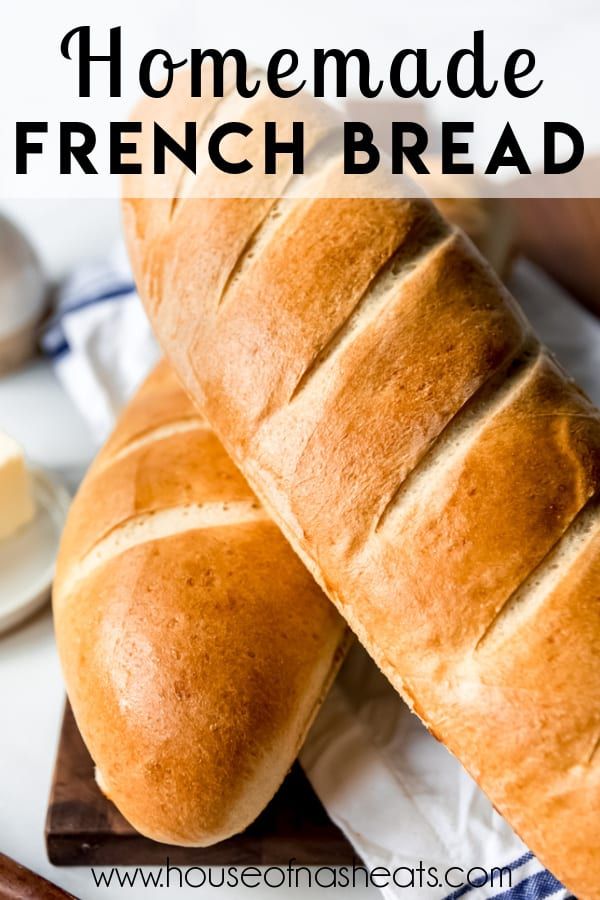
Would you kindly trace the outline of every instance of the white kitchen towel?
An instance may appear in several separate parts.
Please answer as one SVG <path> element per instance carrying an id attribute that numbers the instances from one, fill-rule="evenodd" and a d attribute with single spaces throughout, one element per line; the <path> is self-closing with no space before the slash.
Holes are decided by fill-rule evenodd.
<path id="1" fill-rule="evenodd" d="M 456 760 L 426 730 L 410 712 L 361 648 L 355 645 L 322 708 L 301 754 L 302 765 L 331 818 L 340 826 L 370 871 L 382 867 L 393 875 L 390 883 L 381 889 L 389 900 L 409 897 L 418 900 L 541 900 L 548 897 L 564 900 L 570 896 L 525 847 Z M 109 265 L 92 266 L 76 273 L 62 288 L 57 312 L 41 341 L 45 351 L 53 360 L 58 374 L 99 441 L 107 435 L 116 414 L 157 358 L 157 349 L 134 289 L 124 256 L 120 251 Z M 593 399 L 600 404 L 600 324 L 533 265 L 520 261 L 510 285 L 542 338 Z M 381 887 L 387 876 L 379 871 L 377 883 Z"/>
<path id="2" fill-rule="evenodd" d="M 59 288 L 55 313 L 44 329 L 41 338 L 42 351 L 52 360 L 56 374 L 86 420 L 97 444 L 101 444 L 109 434 L 120 410 L 159 357 L 159 350 L 136 292 L 124 247 L 120 244 L 109 259 L 88 264 L 75 271 Z"/>

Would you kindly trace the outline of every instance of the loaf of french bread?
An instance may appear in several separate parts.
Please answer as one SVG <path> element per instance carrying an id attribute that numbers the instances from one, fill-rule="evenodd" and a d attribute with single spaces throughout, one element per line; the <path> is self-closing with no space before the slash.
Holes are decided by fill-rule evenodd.
<path id="1" fill-rule="evenodd" d="M 346 626 L 261 507 L 202 416 L 197 412 L 164 362 L 154 371 L 120 418 L 116 430 L 93 464 L 72 505 L 61 546 L 53 598 L 56 635 L 69 696 L 80 731 L 96 763 L 99 786 L 139 831 L 156 840 L 184 845 L 208 845 L 244 829 L 266 806 L 290 767 L 342 657 L 347 634 Z"/>
<path id="2" fill-rule="evenodd" d="M 212 174 L 204 168 L 183 192 L 173 176 L 175 201 L 125 199 L 128 241 L 140 291 L 163 347 L 193 397 L 284 534 L 392 683 L 429 728 L 462 762 L 540 859 L 581 899 L 600 898 L 600 503 L 600 415 L 534 337 L 511 297 L 468 240 L 447 224 L 426 200 L 334 197 L 337 160 L 328 160 L 307 198 L 284 196 L 281 200 L 205 198 Z M 227 116 L 235 118 L 235 103 L 228 97 Z M 197 113 L 173 108 L 173 115 L 189 117 Z M 137 115 L 153 115 L 147 100 Z"/>

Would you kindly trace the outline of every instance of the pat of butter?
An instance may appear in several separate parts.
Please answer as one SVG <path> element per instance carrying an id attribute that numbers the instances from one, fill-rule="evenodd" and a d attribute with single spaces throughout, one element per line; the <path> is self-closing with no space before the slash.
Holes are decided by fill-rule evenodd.
<path id="1" fill-rule="evenodd" d="M 24 454 L 19 444 L 7 435 L 0 432 L 0 539 L 6 538 L 12 534 L 20 527 L 32 519 L 35 511 L 31 489 L 30 477 L 25 464 Z"/>

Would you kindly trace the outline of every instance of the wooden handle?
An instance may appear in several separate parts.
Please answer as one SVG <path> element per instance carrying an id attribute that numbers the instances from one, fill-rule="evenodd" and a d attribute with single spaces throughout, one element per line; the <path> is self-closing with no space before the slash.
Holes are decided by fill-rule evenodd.
<path id="1" fill-rule="evenodd" d="M 0 852 L 0 896 L 5 900 L 64 900 L 68 898 L 76 900 L 73 896 Z"/>

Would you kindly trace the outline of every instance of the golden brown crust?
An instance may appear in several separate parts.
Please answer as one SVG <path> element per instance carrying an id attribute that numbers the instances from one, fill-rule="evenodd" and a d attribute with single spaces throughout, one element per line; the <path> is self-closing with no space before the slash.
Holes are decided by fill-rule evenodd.
<path id="1" fill-rule="evenodd" d="M 499 804 L 509 819 L 516 821 L 534 850 L 551 860 L 556 876 L 565 883 L 576 886 L 578 898 L 598 897 L 597 857 L 600 780 L 598 753 L 600 737 L 600 708 L 597 702 L 600 691 L 600 521 L 598 506 L 589 509 L 590 519 L 597 525 L 569 560 L 558 560 L 560 575 L 541 603 L 526 604 L 515 612 L 515 618 L 479 649 L 479 665 L 485 677 L 477 679 L 477 691 L 463 690 L 459 696 L 461 733 L 456 736 L 463 746 L 476 729 L 480 758 L 490 759 L 490 770 L 481 774 L 488 780 L 494 780 Z M 502 767 L 503 758 L 519 759 L 518 767 Z M 541 767 L 548 790 L 539 791 Z M 470 683 L 468 670 L 461 676 L 464 684 Z M 449 695 L 449 715 L 456 697 Z"/>
<path id="2" fill-rule="evenodd" d="M 434 204 L 445 218 L 464 231 L 480 252 L 490 263 L 502 278 L 508 278 L 516 251 L 517 240 L 516 233 L 516 218 L 508 200 L 500 197 L 449 197 L 434 198 Z"/>
<path id="3" fill-rule="evenodd" d="M 408 473 L 415 467 L 436 437 L 475 392 L 522 347 L 525 336 L 508 303 L 496 302 L 497 288 L 487 272 L 482 274 L 475 266 L 463 238 L 455 234 L 435 247 L 406 281 L 401 280 L 375 319 L 364 322 L 359 339 L 353 339 L 331 372 L 326 371 L 327 362 L 322 363 L 322 379 L 317 374 L 291 402 L 267 420 L 252 443 L 261 467 L 284 478 L 290 487 L 289 501 L 308 538 L 320 552 L 339 522 L 352 518 L 352 542 L 363 541 Z M 325 470 L 329 473 L 317 519 L 311 494 Z M 368 425 L 374 406 L 394 411 L 374 429 Z M 330 463 L 331 446 L 338 447 L 334 467 Z M 331 388 L 324 394 L 322 384 L 331 381 Z M 286 446 L 285 459 L 279 457 L 282 444 Z M 254 384 L 249 371 L 243 382 Z"/>
<path id="4" fill-rule="evenodd" d="M 137 830 L 157 840 L 190 845 L 211 844 L 245 828 L 263 809 L 286 774 L 342 657 L 346 631 L 342 621 L 275 527 L 261 511 L 254 496 L 205 423 L 194 428 L 196 412 L 172 374 L 161 363 L 122 416 L 115 433 L 90 470 L 72 506 L 61 547 L 53 598 L 57 639 L 69 695 L 80 729 L 99 771 L 103 788 Z M 165 537 L 155 534 L 161 513 L 171 516 Z M 168 427 L 191 421 L 193 430 L 169 433 Z"/>
<path id="5" fill-rule="evenodd" d="M 370 633 L 382 636 L 377 643 L 393 671 L 397 670 L 412 695 L 418 697 L 417 681 L 429 678 L 452 678 L 453 671 L 476 648 L 510 597 L 547 555 L 600 485 L 600 421 L 585 399 L 568 387 L 553 363 L 543 354 L 521 372 L 513 389 L 497 411 L 490 408 L 483 419 L 477 418 L 474 433 L 457 438 L 458 452 L 443 454 L 441 470 L 422 474 L 418 488 L 404 494 L 376 532 L 371 533 L 354 556 L 354 564 L 360 568 L 361 577 L 351 588 Z M 330 567 L 342 564 L 340 559 L 326 558 Z M 440 576 L 445 589 L 439 590 Z M 432 715 L 426 717 L 436 727 Z"/>
<path id="6" fill-rule="evenodd" d="M 193 406 L 172 369 L 165 361 L 161 360 L 137 391 L 135 403 L 128 406 L 128 415 L 120 417 L 100 453 L 99 458 L 104 462 L 135 440 L 152 431 L 175 422 L 181 422 L 190 420 L 203 421 L 201 413 Z"/>
<path id="7" fill-rule="evenodd" d="M 243 478 L 232 465 L 222 446 L 208 426 L 201 424 L 194 428 L 194 420 L 190 419 L 191 430 L 176 431 L 170 435 L 165 427 L 164 435 L 148 432 L 148 440 L 125 455 L 105 462 L 104 454 L 100 455 L 85 482 L 85 492 L 76 499 L 75 513 L 83 506 L 84 512 L 76 521 L 71 517 L 63 537 L 63 547 L 70 557 L 79 559 L 110 531 L 134 517 L 164 509 L 192 504 L 219 502 L 252 501 L 254 498 Z M 86 514 L 91 508 L 93 516 Z"/>
<path id="8" fill-rule="evenodd" d="M 140 288 L 159 338 L 190 394 L 201 404 L 216 432 L 290 542 L 385 673 L 436 735 L 456 753 L 532 849 L 583 900 L 599 899 L 598 815 L 600 754 L 592 750 L 600 700 L 597 652 L 598 544 L 581 544 L 576 525 L 591 507 L 592 532 L 599 527 L 599 512 L 592 502 L 600 487 L 600 415 L 533 339 L 511 298 L 468 241 L 446 233 L 432 207 L 423 201 L 318 199 L 287 201 L 276 223 L 266 221 L 261 201 L 185 199 L 157 242 L 129 239 L 140 265 Z M 545 616 L 577 632 L 553 634 L 553 651 Z M 258 227 L 251 261 L 243 256 Z M 540 573 L 542 588 L 530 586 L 533 571 Z M 503 634 L 509 633 L 500 659 L 496 649 Z M 568 551 L 555 559 L 552 549 L 564 544 Z"/>

